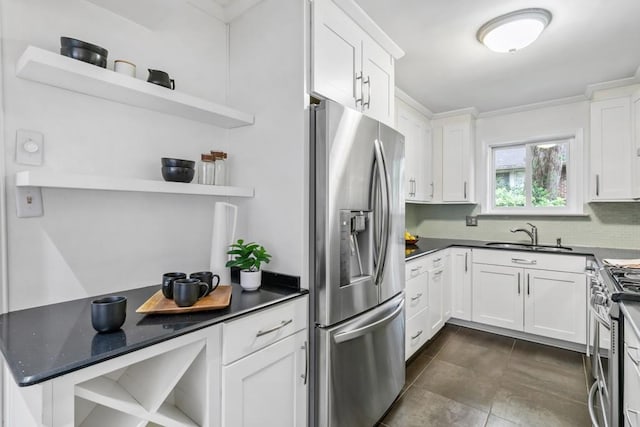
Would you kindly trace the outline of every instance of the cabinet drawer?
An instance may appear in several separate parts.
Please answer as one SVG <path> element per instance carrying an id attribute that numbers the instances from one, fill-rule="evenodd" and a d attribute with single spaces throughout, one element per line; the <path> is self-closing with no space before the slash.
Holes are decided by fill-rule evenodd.
<path id="1" fill-rule="evenodd" d="M 428 283 L 428 275 L 421 275 L 408 280 L 407 279 L 405 292 L 406 308 L 406 318 L 408 319 L 427 307 Z"/>
<path id="2" fill-rule="evenodd" d="M 228 364 L 240 358 L 269 345 L 281 339 L 307 327 L 308 319 L 308 299 L 306 296 L 256 313 L 249 314 L 241 318 L 223 324 L 223 350 L 222 361 L 224 365 Z"/>
<path id="3" fill-rule="evenodd" d="M 430 337 L 428 335 L 429 330 L 428 325 L 428 309 L 424 309 L 412 317 L 407 320 L 405 331 L 405 361 L 427 342 Z"/>
<path id="4" fill-rule="evenodd" d="M 530 251 L 511 251 L 482 249 L 474 250 L 473 257 L 473 263 L 498 265 L 518 267 L 533 269 L 539 269 L 580 273 L 584 273 L 586 265 L 586 257 L 582 256 L 549 254 Z"/>
<path id="5" fill-rule="evenodd" d="M 415 259 L 405 262 L 405 279 L 408 281 L 413 278 L 425 273 L 428 271 L 427 261 L 427 257 L 422 257 Z"/>

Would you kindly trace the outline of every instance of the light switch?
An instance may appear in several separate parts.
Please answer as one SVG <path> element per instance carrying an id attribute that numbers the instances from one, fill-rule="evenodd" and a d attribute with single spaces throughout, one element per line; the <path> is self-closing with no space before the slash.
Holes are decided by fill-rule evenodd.
<path id="1" fill-rule="evenodd" d="M 16 134 L 16 163 L 21 164 L 39 166 L 43 164 L 44 135 L 40 132 L 25 130 L 18 130 Z"/>
<path id="2" fill-rule="evenodd" d="M 41 188 L 39 187 L 16 187 L 16 205 L 17 217 L 20 218 L 34 217 L 43 216 L 43 206 Z"/>

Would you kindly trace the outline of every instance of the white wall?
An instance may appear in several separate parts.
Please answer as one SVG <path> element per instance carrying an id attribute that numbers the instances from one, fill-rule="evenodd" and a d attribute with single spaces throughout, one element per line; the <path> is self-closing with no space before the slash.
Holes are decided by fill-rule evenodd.
<path id="1" fill-rule="evenodd" d="M 255 126 L 233 130 L 230 135 L 229 151 L 242 160 L 242 164 L 233 168 L 232 178 L 240 184 L 255 186 L 255 198 L 240 202 L 243 208 L 252 212 L 246 223 L 246 239 L 259 241 L 273 254 L 273 260 L 265 269 L 301 276 L 303 286 L 308 287 L 307 257 L 308 233 L 307 209 L 308 179 L 308 144 L 305 123 L 305 27 L 304 14 L 305 2 L 298 0 L 264 0 L 230 24 L 230 75 L 229 96 L 230 102 L 244 105 L 256 114 Z"/>
<path id="2" fill-rule="evenodd" d="M 159 283 L 161 274 L 168 271 L 196 271 L 208 268 L 212 213 L 215 197 L 43 189 L 45 216 L 38 218 L 20 219 L 15 214 L 14 173 L 31 167 L 15 164 L 15 136 L 17 128 L 35 130 L 44 133 L 45 142 L 43 170 L 160 179 L 160 156 L 198 159 L 200 153 L 215 149 L 228 149 L 227 131 L 205 124 L 111 102 L 17 78 L 14 64 L 28 44 L 58 52 L 60 36 L 70 36 L 98 44 L 109 49 L 109 68 L 114 59 L 129 59 L 138 65 L 138 78 L 147 79 L 146 67 L 166 70 L 176 81 L 177 89 L 212 101 L 225 102 L 228 60 L 226 26 L 187 4 L 165 22 L 162 30 L 151 31 L 83 0 L 1 0 L 2 20 L 2 59 L 4 95 L 4 130 L 3 135 L 7 186 L 9 306 L 11 310 Z"/>

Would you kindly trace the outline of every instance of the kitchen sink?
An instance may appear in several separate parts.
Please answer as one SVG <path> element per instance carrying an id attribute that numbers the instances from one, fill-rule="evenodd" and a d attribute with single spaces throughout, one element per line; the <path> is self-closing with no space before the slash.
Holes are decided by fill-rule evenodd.
<path id="1" fill-rule="evenodd" d="M 548 246 L 540 245 L 536 246 L 529 244 L 512 243 L 504 242 L 489 242 L 484 245 L 497 248 L 509 249 L 528 250 L 532 250 L 543 252 L 568 252 L 572 251 L 572 248 L 560 246 Z"/>
<path id="2" fill-rule="evenodd" d="M 533 250 L 534 246 L 527 244 L 510 243 L 498 242 L 490 242 L 485 244 L 487 245 L 485 246 L 497 247 L 495 248 L 516 249 L 526 249 Z"/>

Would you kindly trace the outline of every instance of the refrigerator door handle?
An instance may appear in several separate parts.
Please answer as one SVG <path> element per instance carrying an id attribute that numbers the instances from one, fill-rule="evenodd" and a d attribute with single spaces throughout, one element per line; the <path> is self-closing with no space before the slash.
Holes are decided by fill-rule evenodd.
<path id="1" fill-rule="evenodd" d="M 379 247 L 377 250 L 378 257 L 374 276 L 376 285 L 380 284 L 383 276 L 384 269 L 389 240 L 390 226 L 390 216 L 389 211 L 390 207 L 389 178 L 387 171 L 385 155 L 380 141 L 377 138 L 374 142 L 375 163 L 377 167 L 373 168 L 378 172 L 378 179 L 380 183 L 380 189 L 382 194 L 381 207 L 381 215 L 382 219 L 381 230 L 381 235 L 379 241 Z M 376 187 L 374 184 L 374 194 L 376 191 Z M 379 212 L 374 212 L 375 216 Z M 374 175 L 373 179 L 377 179 Z"/>
<path id="2" fill-rule="evenodd" d="M 402 311 L 404 307 L 404 298 L 394 311 L 390 314 L 368 325 L 364 326 L 348 331 L 338 333 L 333 336 L 335 343 L 341 343 L 352 340 L 367 334 L 374 330 L 386 325 L 396 318 Z"/>

